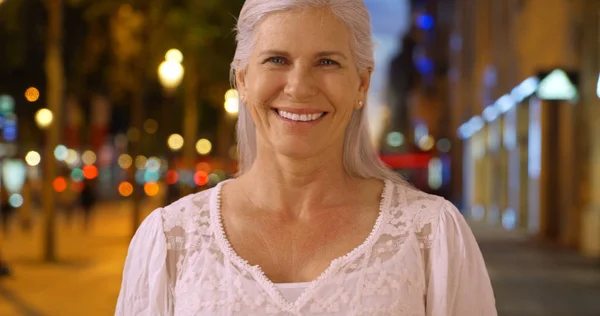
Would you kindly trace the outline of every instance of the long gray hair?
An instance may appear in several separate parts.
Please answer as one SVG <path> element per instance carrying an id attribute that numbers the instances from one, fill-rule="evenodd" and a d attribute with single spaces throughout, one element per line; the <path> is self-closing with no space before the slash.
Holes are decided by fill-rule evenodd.
<path id="1" fill-rule="evenodd" d="M 237 45 L 233 61 L 231 65 L 231 85 L 236 86 L 235 73 L 246 69 L 255 44 L 254 31 L 263 19 L 268 15 L 272 13 L 296 9 L 319 8 L 327 8 L 346 25 L 351 35 L 351 49 L 359 71 L 372 71 L 374 67 L 373 46 L 370 16 L 364 0 L 247 0 L 242 8 L 236 27 L 236 37 Z M 372 145 L 368 127 L 365 105 L 360 109 L 353 112 L 349 124 L 346 129 L 343 151 L 343 162 L 346 172 L 354 177 L 365 178 L 388 179 L 398 183 L 406 183 L 404 179 L 383 164 Z M 239 162 L 239 176 L 250 169 L 257 155 L 256 128 L 246 105 L 240 101 L 239 114 L 237 125 L 238 154 Z"/>

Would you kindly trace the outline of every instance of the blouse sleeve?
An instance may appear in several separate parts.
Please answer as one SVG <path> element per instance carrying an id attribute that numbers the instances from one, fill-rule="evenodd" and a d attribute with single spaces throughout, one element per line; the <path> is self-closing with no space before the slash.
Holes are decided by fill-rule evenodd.
<path id="1" fill-rule="evenodd" d="M 428 260 L 427 274 L 428 284 L 426 304 L 427 308 L 427 316 L 497 316 L 494 296 L 489 276 L 480 250 L 473 234 L 463 217 L 451 203 L 444 201 L 437 228 L 436 235 L 433 239 Z"/>
<path id="2" fill-rule="evenodd" d="M 130 243 L 124 267 L 120 292 L 118 298 L 115 315 L 120 316 L 155 315 L 170 315 L 170 301 L 168 287 L 168 280 L 166 264 L 167 244 L 162 223 L 161 209 L 156 209 L 141 224 Z"/>

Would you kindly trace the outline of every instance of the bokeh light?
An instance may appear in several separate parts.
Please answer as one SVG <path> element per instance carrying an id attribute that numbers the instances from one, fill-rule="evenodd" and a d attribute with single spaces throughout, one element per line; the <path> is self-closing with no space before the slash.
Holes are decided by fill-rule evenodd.
<path id="1" fill-rule="evenodd" d="M 194 175 L 194 181 L 198 186 L 202 186 L 207 184 L 209 179 L 208 178 L 208 174 L 204 171 L 197 171 Z"/>
<path id="2" fill-rule="evenodd" d="M 39 153 L 35 151 L 29 151 L 25 157 L 25 159 L 26 163 L 30 166 L 38 166 L 41 161 L 41 157 Z"/>
<path id="3" fill-rule="evenodd" d="M 120 183 L 118 189 L 120 195 L 124 197 L 128 197 L 132 194 L 134 189 L 132 184 L 126 181 Z"/>
<path id="4" fill-rule="evenodd" d="M 168 61 L 179 63 L 182 63 L 183 61 L 183 55 L 181 51 L 177 49 L 173 48 L 167 51 L 165 55 L 165 60 Z"/>
<path id="5" fill-rule="evenodd" d="M 89 180 L 94 179 L 98 176 L 99 171 L 97 167 L 94 165 L 85 165 L 82 170 L 84 177 Z"/>
<path id="6" fill-rule="evenodd" d="M 53 188 L 55 191 L 60 193 L 65 191 L 67 187 L 67 182 L 64 177 L 56 177 L 52 184 Z"/>
<path id="7" fill-rule="evenodd" d="M 118 159 L 118 165 L 123 169 L 127 169 L 131 167 L 133 163 L 133 160 L 131 156 L 127 154 L 121 154 Z"/>
<path id="8" fill-rule="evenodd" d="M 130 141 L 135 142 L 139 141 L 141 136 L 141 135 L 140 131 L 136 128 L 132 127 L 133 128 L 129 128 L 127 132 L 127 137 Z"/>
<path id="9" fill-rule="evenodd" d="M 230 114 L 237 114 L 239 111 L 239 101 L 240 100 L 231 98 L 232 99 L 227 99 L 224 104 L 225 111 Z"/>
<path id="10" fill-rule="evenodd" d="M 21 194 L 15 193 L 10 196 L 8 201 L 11 206 L 15 208 L 18 208 L 22 206 L 24 202 L 23 196 Z"/>
<path id="11" fill-rule="evenodd" d="M 158 184 L 155 182 L 149 182 L 144 185 L 144 191 L 146 194 L 147 195 L 151 197 L 156 196 L 159 192 L 160 189 Z"/>
<path id="12" fill-rule="evenodd" d="M 97 159 L 96 155 L 94 152 L 87 150 L 82 154 L 82 158 L 81 158 L 84 164 L 89 165 L 91 165 L 95 163 Z"/>
<path id="13" fill-rule="evenodd" d="M 172 185 L 177 183 L 179 179 L 179 174 L 174 170 L 170 170 L 165 173 L 165 182 L 166 180 L 167 184 Z"/>
<path id="14" fill-rule="evenodd" d="M 420 139 L 418 143 L 419 148 L 420 148 L 425 151 L 428 151 L 432 149 L 435 145 L 435 140 L 431 135 L 427 135 L 420 138 Z"/>
<path id="15" fill-rule="evenodd" d="M 212 145 L 210 141 L 206 139 L 200 139 L 196 144 L 196 149 L 198 153 L 202 155 L 206 155 L 210 153 L 212 149 Z"/>
<path id="16" fill-rule="evenodd" d="M 79 160 L 79 155 L 76 151 L 72 149 L 68 149 L 67 156 L 65 160 L 69 165 L 74 165 L 78 164 Z"/>
<path id="17" fill-rule="evenodd" d="M 84 187 L 84 182 L 82 181 L 72 181 L 71 184 L 71 189 L 75 192 L 82 192 Z"/>
<path id="18" fill-rule="evenodd" d="M 170 149 L 175 151 L 179 150 L 183 147 L 184 143 L 184 140 L 182 136 L 178 134 L 173 134 L 169 136 L 167 143 Z"/>
<path id="19" fill-rule="evenodd" d="M 67 147 L 63 145 L 60 145 L 56 147 L 54 151 L 55 158 L 59 161 L 65 161 L 67 158 L 69 153 Z"/>
<path id="20" fill-rule="evenodd" d="M 71 178 L 75 181 L 83 181 L 85 177 L 84 178 L 84 174 L 83 170 L 79 168 L 76 168 L 72 170 L 71 174 Z"/>
<path id="21" fill-rule="evenodd" d="M 157 131 L 159 126 L 157 121 L 153 119 L 150 119 L 146 120 L 143 127 L 146 133 L 151 134 L 155 134 Z"/>
<path id="22" fill-rule="evenodd" d="M 147 159 L 145 166 L 145 168 L 151 171 L 159 171 L 161 166 L 161 161 L 159 158 L 155 157 L 149 157 L 151 158 Z"/>
<path id="23" fill-rule="evenodd" d="M 160 175 L 158 171 L 152 170 L 145 170 L 144 175 L 144 182 L 148 183 L 149 182 L 156 182 L 160 179 Z"/>
<path id="24" fill-rule="evenodd" d="M 52 124 L 53 120 L 53 114 L 49 109 L 43 108 L 36 112 L 35 117 L 36 124 L 41 128 L 46 128 L 50 126 Z"/>
<path id="25" fill-rule="evenodd" d="M 141 170 L 145 168 L 146 166 L 147 160 L 148 160 L 145 156 L 141 155 L 139 156 L 137 156 L 135 160 L 135 165 L 136 169 Z"/>
<path id="26" fill-rule="evenodd" d="M 212 168 L 210 164 L 206 162 L 199 162 L 196 166 L 196 170 L 199 171 L 201 170 L 206 172 L 209 173 L 212 171 Z"/>
<path id="27" fill-rule="evenodd" d="M 225 94 L 225 101 L 231 99 L 237 99 L 239 98 L 239 94 L 237 90 L 235 89 L 229 89 Z"/>
<path id="28" fill-rule="evenodd" d="M 29 87 L 25 92 L 25 98 L 30 102 L 34 102 L 38 100 L 40 96 L 40 93 L 38 89 L 34 87 Z"/>

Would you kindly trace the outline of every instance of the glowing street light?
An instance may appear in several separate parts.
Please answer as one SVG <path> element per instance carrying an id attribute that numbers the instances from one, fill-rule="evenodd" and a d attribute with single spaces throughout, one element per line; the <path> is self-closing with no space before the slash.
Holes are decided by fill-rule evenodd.
<path id="1" fill-rule="evenodd" d="M 201 155 L 206 155 L 210 153 L 212 149 L 212 146 L 211 142 L 207 139 L 200 139 L 196 144 L 196 148 L 197 152 Z"/>
<path id="2" fill-rule="evenodd" d="M 180 64 L 183 60 L 183 55 L 180 50 L 174 49 L 169 49 L 165 55 L 165 60 L 159 65 L 158 72 L 159 81 L 166 91 L 170 91 L 175 90 L 180 84 L 184 75 L 184 67 Z"/>
<path id="3" fill-rule="evenodd" d="M 165 60 L 168 61 L 172 61 L 181 64 L 183 61 L 183 55 L 181 51 L 177 49 L 173 48 L 171 49 L 169 49 L 165 55 Z"/>
<path id="4" fill-rule="evenodd" d="M 36 112 L 35 117 L 36 124 L 42 129 L 46 129 L 47 128 L 52 124 L 53 120 L 53 113 L 49 109 L 43 108 Z"/>
<path id="5" fill-rule="evenodd" d="M 230 114 L 233 115 L 237 115 L 239 112 L 239 100 L 237 99 L 227 99 L 224 104 L 225 111 Z"/>
<path id="6" fill-rule="evenodd" d="M 171 134 L 173 135 L 169 136 L 168 141 L 167 140 L 168 145 L 171 150 L 176 151 L 180 150 L 183 146 L 184 144 L 184 140 L 182 136 L 178 134 Z"/>
<path id="7" fill-rule="evenodd" d="M 41 157 L 39 153 L 35 151 L 29 151 L 25 157 L 25 160 L 28 165 L 33 167 L 34 166 L 38 166 L 41 161 Z"/>

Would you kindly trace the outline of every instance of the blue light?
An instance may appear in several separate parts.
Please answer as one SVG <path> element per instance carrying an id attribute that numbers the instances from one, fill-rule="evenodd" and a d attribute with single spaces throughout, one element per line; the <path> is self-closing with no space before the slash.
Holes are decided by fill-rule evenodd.
<path id="1" fill-rule="evenodd" d="M 17 127 L 16 122 L 12 121 L 6 121 L 3 130 L 3 136 L 4 140 L 8 142 L 12 142 L 17 140 Z"/>
<path id="2" fill-rule="evenodd" d="M 430 15 L 426 14 L 422 14 L 416 17 L 416 26 L 420 28 L 425 30 L 429 30 L 433 28 L 434 22 L 434 18 Z"/>
<path id="3" fill-rule="evenodd" d="M 434 68 L 434 64 L 433 62 L 430 58 L 424 57 L 418 57 L 415 61 L 415 65 L 417 69 L 420 73 L 432 73 Z"/>

